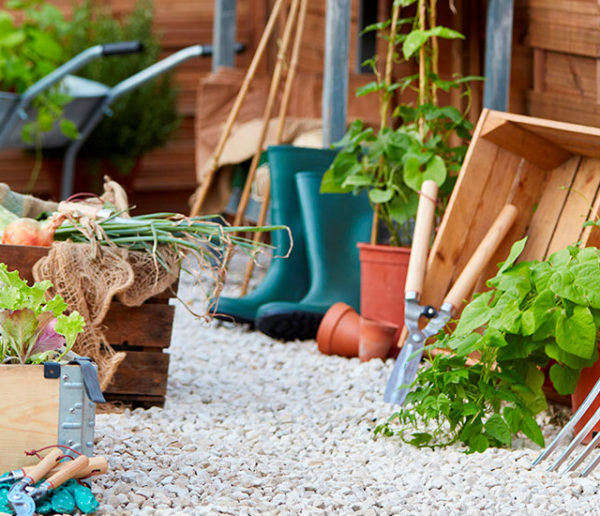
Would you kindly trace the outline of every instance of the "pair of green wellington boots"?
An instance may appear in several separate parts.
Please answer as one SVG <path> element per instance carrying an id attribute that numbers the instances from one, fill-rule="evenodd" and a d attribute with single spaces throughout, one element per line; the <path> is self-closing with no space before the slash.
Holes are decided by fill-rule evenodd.
<path id="1" fill-rule="evenodd" d="M 282 145 L 269 147 L 268 156 L 271 178 L 271 224 L 289 226 L 293 239 L 293 246 L 288 258 L 274 258 L 263 280 L 255 290 L 240 298 L 221 297 L 210 305 L 210 310 L 217 318 L 251 324 L 267 335 L 282 340 L 302 340 L 315 338 L 322 317 L 332 304 L 342 301 L 359 310 L 360 300 L 360 265 L 356 243 L 369 240 L 372 217 L 372 210 L 365 195 L 355 196 L 351 194 L 319 194 L 321 178 L 337 153 L 333 150 L 296 147 Z M 272 234 L 273 256 L 284 256 L 289 249 L 290 241 L 286 231 L 277 231 Z"/>

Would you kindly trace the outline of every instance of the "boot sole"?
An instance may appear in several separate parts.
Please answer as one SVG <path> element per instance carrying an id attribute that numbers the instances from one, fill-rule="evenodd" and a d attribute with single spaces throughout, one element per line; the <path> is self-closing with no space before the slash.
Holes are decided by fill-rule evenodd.
<path id="1" fill-rule="evenodd" d="M 285 341 L 294 340 L 308 340 L 316 338 L 317 331 L 324 314 L 297 310 L 288 311 L 264 315 L 260 317 L 256 323 L 256 328 L 267 335 L 273 338 Z"/>
<path id="2" fill-rule="evenodd" d="M 254 320 L 248 319 L 230 314 L 226 314 L 220 313 L 214 314 L 210 313 L 209 315 L 213 318 L 222 321 L 230 322 L 240 324 L 248 324 L 252 328 L 254 328 Z"/>

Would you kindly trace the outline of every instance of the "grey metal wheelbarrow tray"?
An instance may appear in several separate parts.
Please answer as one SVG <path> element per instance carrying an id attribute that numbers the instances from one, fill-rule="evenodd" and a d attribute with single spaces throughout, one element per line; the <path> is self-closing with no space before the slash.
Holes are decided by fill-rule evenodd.
<path id="1" fill-rule="evenodd" d="M 22 94 L 0 92 L 0 148 L 26 148 L 31 147 L 22 140 L 21 133 L 23 126 L 35 118 L 36 111 L 31 102 L 41 93 L 57 85 L 73 99 L 64 107 L 64 116 L 76 124 L 79 134 L 76 139 L 72 140 L 63 134 L 57 126 L 42 136 L 41 144 L 42 148 L 55 148 L 66 147 L 63 165 L 60 197 L 64 199 L 72 193 L 75 158 L 80 148 L 103 117 L 110 112 L 110 106 L 117 98 L 166 72 L 189 58 L 212 55 L 211 45 L 196 45 L 185 48 L 169 56 L 124 80 L 113 87 L 109 87 L 101 83 L 71 75 L 93 60 L 103 57 L 136 53 L 143 50 L 141 43 L 136 41 L 98 45 L 88 48 L 31 86 Z"/>

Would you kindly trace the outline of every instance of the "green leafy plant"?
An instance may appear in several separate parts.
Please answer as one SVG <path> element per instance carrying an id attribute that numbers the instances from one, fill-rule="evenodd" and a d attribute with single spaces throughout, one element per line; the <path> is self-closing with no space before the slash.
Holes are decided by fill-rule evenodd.
<path id="1" fill-rule="evenodd" d="M 380 102 L 380 125 L 378 130 L 365 126 L 360 120 L 353 123 L 342 140 L 335 145 L 340 151 L 324 176 L 321 187 L 322 192 L 358 192 L 366 189 L 376 215 L 384 224 L 390 234 L 390 245 L 409 245 L 412 238 L 411 222 L 416 214 L 419 190 L 423 181 L 430 179 L 444 187 L 441 198 L 447 198 L 453 186 L 453 180 L 446 181 L 458 172 L 467 148 L 465 144 L 453 145 L 451 138 L 454 134 L 467 143 L 470 138 L 471 124 L 465 117 L 469 106 L 463 114 L 453 106 L 437 107 L 437 94 L 439 90 L 448 91 L 452 88 L 465 88 L 464 94 L 470 99 L 468 84 L 474 77 L 457 78 L 443 81 L 438 74 L 438 47 L 437 38 L 452 39 L 464 37 L 456 31 L 436 25 L 436 0 L 395 0 L 391 20 L 371 25 L 364 31 L 376 31 L 388 41 L 386 60 L 382 71 L 378 57 L 365 61 L 373 70 L 376 80 L 358 89 L 356 95 L 378 94 Z M 393 82 L 392 71 L 396 62 L 417 60 L 420 72 Z M 392 103 L 395 94 L 412 88 L 417 94 L 416 105 L 401 104 L 393 108 Z M 400 9 L 416 3 L 417 16 L 409 18 L 399 18 Z M 377 243 L 378 235 L 373 231 L 371 244 Z M 409 32 L 400 32 L 404 26 L 410 26 Z M 401 46 L 401 55 L 396 51 Z"/>
<path id="2" fill-rule="evenodd" d="M 38 364 L 49 360 L 58 361 L 72 348 L 78 334 L 82 331 L 85 324 L 83 318 L 78 312 L 74 311 L 68 315 L 63 314 L 68 307 L 60 295 L 49 298 L 46 293 L 53 285 L 48 281 L 35 282 L 31 287 L 19 275 L 17 271 L 9 272 L 5 264 L 0 263 L 0 363 Z"/>
<path id="3" fill-rule="evenodd" d="M 65 61 L 64 48 L 69 39 L 71 31 L 71 24 L 65 20 L 61 12 L 54 6 L 41 0 L 11 0 L 5 3 L 6 9 L 21 13 L 21 22 L 17 23 L 13 14 L 7 10 L 0 10 L 0 90 L 20 94 L 24 92 L 32 85 L 47 75 Z M 24 125 L 21 136 L 25 142 L 40 147 L 43 133 L 48 132 L 58 123 L 63 133 L 72 138 L 77 137 L 77 130 L 73 122 L 63 117 L 63 108 L 71 99 L 58 85 L 39 95 L 33 100 L 33 106 L 37 112 L 35 119 Z"/>
<path id="4" fill-rule="evenodd" d="M 177 89 L 174 85 L 171 74 L 165 74 L 141 86 L 117 99 L 111 107 L 112 114 L 104 118 L 87 140 L 79 154 L 95 161 L 98 169 L 100 159 L 106 158 L 112 161 L 122 173 L 129 173 L 137 158 L 153 149 L 164 145 L 179 125 L 180 119 L 176 109 Z M 152 0 L 138 0 L 130 16 L 118 19 L 104 6 L 92 6 L 92 2 L 88 0 L 76 9 L 73 16 L 76 26 L 73 35 L 71 54 L 75 55 L 91 45 L 123 41 L 140 40 L 145 48 L 140 54 L 107 58 L 94 61 L 81 71 L 78 75 L 112 86 L 155 63 L 159 59 L 160 47 L 160 38 L 153 29 L 154 15 Z"/>
<path id="5" fill-rule="evenodd" d="M 569 394 L 573 392 L 582 368 L 592 366 L 598 359 L 598 328 L 600 324 L 600 249 L 571 246 L 555 253 L 546 260 L 515 263 L 526 243 L 523 239 L 514 245 L 507 260 L 487 285 L 492 289 L 479 295 L 466 306 L 453 332 L 440 335 L 437 342 L 427 348 L 442 348 L 447 351 L 431 358 L 427 367 L 421 369 L 414 383 L 414 389 L 407 397 L 407 405 L 376 429 L 376 433 L 387 435 L 398 433 L 408 442 L 417 446 L 445 446 L 458 442 L 463 442 L 469 452 L 483 451 L 490 446 L 509 446 L 514 435 L 520 431 L 542 447 L 544 440 L 534 416 L 548 407 L 542 387 L 546 378 L 540 368 L 549 366 L 549 377 L 559 394 Z"/>

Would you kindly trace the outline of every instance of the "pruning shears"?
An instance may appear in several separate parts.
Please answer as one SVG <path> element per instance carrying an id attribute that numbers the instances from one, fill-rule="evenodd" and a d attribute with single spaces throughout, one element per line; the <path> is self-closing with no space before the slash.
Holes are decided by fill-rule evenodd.
<path id="1" fill-rule="evenodd" d="M 514 205 L 505 205 L 480 243 L 451 289 L 445 297 L 439 310 L 432 306 L 419 304 L 424 281 L 429 241 L 433 225 L 437 185 L 432 181 L 425 181 L 422 185 L 407 276 L 405 292 L 405 325 L 408 335 L 388 380 L 384 395 L 384 401 L 401 406 L 404 402 L 412 384 L 415 379 L 427 339 L 437 334 L 447 323 L 472 289 L 487 264 L 517 217 L 518 211 Z M 430 319 L 424 328 L 418 327 L 421 316 Z"/>

